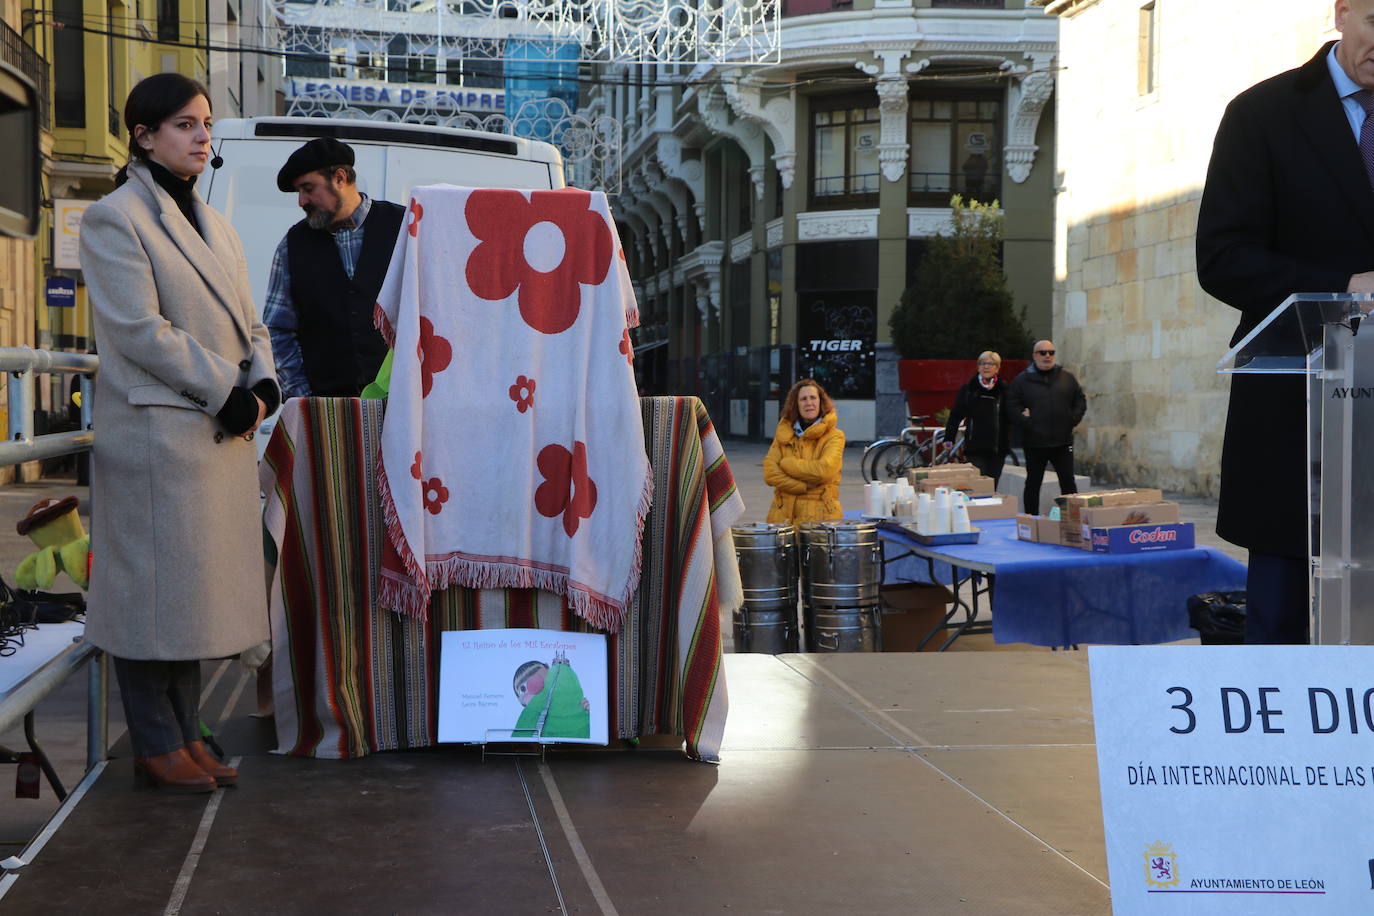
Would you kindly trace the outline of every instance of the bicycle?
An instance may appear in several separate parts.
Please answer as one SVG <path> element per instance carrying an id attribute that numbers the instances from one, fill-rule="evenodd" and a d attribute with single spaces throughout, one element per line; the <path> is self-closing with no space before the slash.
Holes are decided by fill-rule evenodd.
<path id="1" fill-rule="evenodd" d="M 964 458 L 964 438 L 962 431 L 952 443 L 946 440 L 944 427 L 921 425 L 921 421 L 928 419 L 930 415 L 908 416 L 908 425 L 898 437 L 877 440 L 867 447 L 861 460 L 861 471 L 865 482 L 898 480 L 904 478 L 907 470 L 923 467 L 962 462 Z"/>

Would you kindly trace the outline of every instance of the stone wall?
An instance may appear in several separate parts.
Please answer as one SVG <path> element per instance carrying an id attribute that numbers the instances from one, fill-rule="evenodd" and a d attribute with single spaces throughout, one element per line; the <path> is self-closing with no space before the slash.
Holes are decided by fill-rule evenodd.
<path id="1" fill-rule="evenodd" d="M 1160 3 L 1157 88 L 1142 95 L 1138 82 L 1140 4 L 1110 1 L 1087 6 L 1061 20 L 1061 70 L 1057 98 L 1059 192 L 1056 210 L 1054 333 L 1060 361 L 1077 373 L 1089 397 L 1089 410 L 1076 442 L 1080 468 L 1097 482 L 1152 485 L 1193 495 L 1216 496 L 1228 382 L 1214 367 L 1228 346 L 1238 313 L 1204 294 L 1197 282 L 1194 250 L 1197 212 L 1216 126 L 1229 99 L 1253 83 L 1306 61 L 1333 33 L 1331 3 L 1319 0 L 1208 0 L 1204 3 Z"/>

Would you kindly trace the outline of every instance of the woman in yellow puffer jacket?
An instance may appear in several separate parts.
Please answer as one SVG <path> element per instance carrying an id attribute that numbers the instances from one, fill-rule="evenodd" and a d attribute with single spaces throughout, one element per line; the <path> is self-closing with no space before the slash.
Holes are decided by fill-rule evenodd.
<path id="1" fill-rule="evenodd" d="M 845 436 L 839 428 L 833 401 L 820 385 L 812 379 L 802 379 L 793 385 L 788 393 L 771 447 L 764 461 L 764 480 L 775 489 L 775 497 L 766 518 L 769 523 L 799 523 L 842 518 L 842 508 L 838 497 Z"/>

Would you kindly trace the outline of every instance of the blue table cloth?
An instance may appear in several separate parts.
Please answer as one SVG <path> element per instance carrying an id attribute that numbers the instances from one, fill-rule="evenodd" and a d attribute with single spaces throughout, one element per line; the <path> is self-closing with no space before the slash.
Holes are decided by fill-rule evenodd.
<path id="1" fill-rule="evenodd" d="M 940 555 L 934 561 L 934 580 L 949 585 L 953 567 L 960 567 L 960 577 L 970 574 L 969 566 L 996 575 L 991 604 L 994 642 L 1058 646 L 1085 644 L 1154 644 L 1196 637 L 1188 622 L 1186 599 L 1201 592 L 1245 589 L 1247 567 L 1217 550 L 1208 547 L 1129 554 L 1105 554 L 1017 540 L 1013 518 L 975 522 L 982 531 L 979 543 L 926 548 L 900 527 L 879 525 L 889 557 L 899 553 L 902 546 L 921 546 Z M 888 564 L 884 574 L 887 582 L 932 581 L 925 559 L 908 557 Z"/>

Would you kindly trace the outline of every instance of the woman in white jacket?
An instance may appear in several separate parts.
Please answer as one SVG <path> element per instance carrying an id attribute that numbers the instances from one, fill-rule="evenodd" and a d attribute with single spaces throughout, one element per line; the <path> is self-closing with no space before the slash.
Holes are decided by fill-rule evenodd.
<path id="1" fill-rule="evenodd" d="M 235 783 L 238 774 L 207 751 L 199 731 L 200 659 L 234 655 L 268 638 L 254 429 L 280 402 L 268 337 L 251 300 L 241 243 L 227 220 L 201 203 L 193 185 L 210 158 L 210 103 L 204 86 L 180 74 L 162 73 L 141 81 L 131 92 L 124 111 L 131 156 L 115 191 L 85 211 L 81 236 L 81 259 L 92 305 L 100 362 L 94 417 L 92 568 L 86 637 L 113 656 L 140 779 L 170 791 L 200 792 Z"/>

